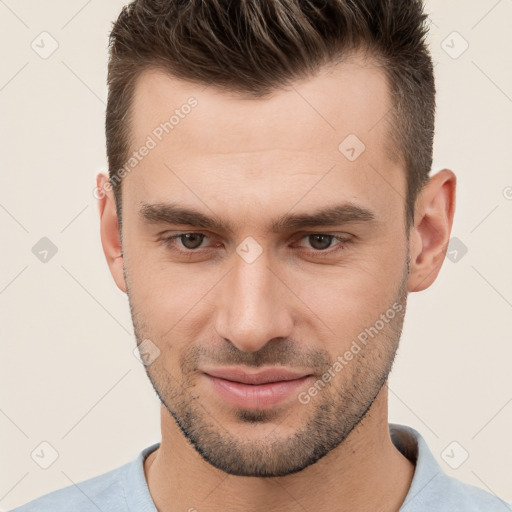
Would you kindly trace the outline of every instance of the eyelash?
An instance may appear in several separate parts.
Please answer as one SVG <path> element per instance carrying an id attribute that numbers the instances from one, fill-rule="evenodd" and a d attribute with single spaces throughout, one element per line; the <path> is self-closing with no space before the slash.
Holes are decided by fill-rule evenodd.
<path id="1" fill-rule="evenodd" d="M 310 253 L 316 256 L 330 256 L 345 250 L 347 245 L 351 243 L 352 239 L 350 238 L 318 232 L 313 232 L 302 235 L 299 241 L 305 238 L 316 235 L 332 237 L 332 241 L 336 241 L 341 242 L 333 246 L 336 248 L 323 250 L 317 249 L 309 249 Z M 186 249 L 184 250 L 176 248 L 175 241 L 186 235 L 202 235 L 207 238 L 209 237 L 205 233 L 197 232 L 183 232 L 168 237 L 162 238 L 161 241 L 165 246 L 173 251 L 185 256 L 193 256 L 199 254 L 202 248 L 192 249 Z"/>

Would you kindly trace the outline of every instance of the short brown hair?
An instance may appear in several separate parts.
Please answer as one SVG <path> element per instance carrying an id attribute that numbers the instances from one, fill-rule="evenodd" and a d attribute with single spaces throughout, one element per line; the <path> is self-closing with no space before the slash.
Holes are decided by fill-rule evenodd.
<path id="1" fill-rule="evenodd" d="M 392 95 L 390 145 L 403 163 L 407 173 L 407 195 L 405 205 L 408 228 L 412 225 L 417 194 L 426 182 L 431 168 L 435 113 L 435 86 L 432 60 L 425 40 L 428 30 L 422 0 L 135 0 L 123 8 L 110 34 L 110 55 L 108 69 L 108 99 L 106 113 L 106 137 L 110 182 L 113 188 L 119 219 L 121 223 L 121 181 L 117 174 L 129 157 L 131 107 L 136 78 L 147 68 L 161 68 L 172 76 L 202 84 L 212 84 L 223 90 L 237 92 L 255 97 L 262 97 L 299 79 L 313 75 L 323 65 L 334 63 L 355 50 L 366 50 L 384 69 Z"/>

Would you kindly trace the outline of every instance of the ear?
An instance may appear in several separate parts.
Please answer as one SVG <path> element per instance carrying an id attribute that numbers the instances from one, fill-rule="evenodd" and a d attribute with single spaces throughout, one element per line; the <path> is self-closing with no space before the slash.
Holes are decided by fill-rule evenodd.
<path id="1" fill-rule="evenodd" d="M 435 280 L 443 263 L 450 237 L 455 209 L 456 183 L 456 177 L 454 173 L 446 168 L 431 177 L 418 196 L 416 203 L 414 225 L 411 229 L 409 240 L 410 258 L 410 272 L 407 289 L 411 292 L 427 289 Z"/>
<path id="2" fill-rule="evenodd" d="M 102 247 L 111 273 L 116 283 L 120 290 L 126 293 L 126 285 L 124 277 L 122 247 L 118 220 L 114 196 L 111 184 L 107 176 L 103 173 L 99 173 L 96 178 L 96 183 L 97 187 L 95 195 L 98 199 L 98 203 L 100 219 L 100 231 Z"/>

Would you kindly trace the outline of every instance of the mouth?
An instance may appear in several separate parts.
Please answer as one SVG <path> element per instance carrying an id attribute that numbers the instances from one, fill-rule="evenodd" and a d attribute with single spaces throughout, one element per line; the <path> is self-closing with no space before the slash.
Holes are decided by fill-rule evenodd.
<path id="1" fill-rule="evenodd" d="M 284 401 L 297 393 L 299 389 L 312 379 L 313 375 L 302 372 L 296 372 L 281 368 L 272 368 L 256 372 L 248 372 L 240 368 L 227 368 L 225 369 L 211 369 L 202 371 L 209 384 L 223 400 L 236 407 L 254 410 L 259 409 L 267 409 Z"/>

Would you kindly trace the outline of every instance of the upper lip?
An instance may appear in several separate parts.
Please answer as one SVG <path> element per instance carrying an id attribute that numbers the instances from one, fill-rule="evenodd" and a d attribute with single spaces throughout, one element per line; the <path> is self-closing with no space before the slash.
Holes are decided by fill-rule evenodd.
<path id="1" fill-rule="evenodd" d="M 213 369 L 203 370 L 203 372 L 210 376 L 241 383 L 255 385 L 283 381 L 295 380 L 310 375 L 306 373 L 288 370 L 283 368 L 270 368 L 255 372 L 248 372 L 241 368 L 231 367 L 233 368 Z"/>

